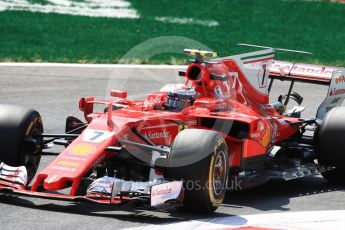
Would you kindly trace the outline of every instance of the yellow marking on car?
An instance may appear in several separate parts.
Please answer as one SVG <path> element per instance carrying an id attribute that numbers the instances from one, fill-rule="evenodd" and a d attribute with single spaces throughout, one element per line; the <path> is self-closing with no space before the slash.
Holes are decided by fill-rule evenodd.
<path id="1" fill-rule="evenodd" d="M 215 158 L 217 155 L 217 151 L 219 147 L 223 144 L 226 146 L 226 143 L 224 139 L 220 139 L 217 143 L 212 154 L 210 164 L 209 170 L 208 185 L 208 191 L 212 205 L 213 207 L 217 207 L 221 205 L 223 201 L 223 199 L 221 198 L 217 199 L 214 195 L 213 190 L 213 178 L 214 180 L 213 173 L 213 166 L 215 159 Z"/>
<path id="2" fill-rule="evenodd" d="M 261 142 L 260 140 L 259 142 L 262 146 L 266 147 L 270 144 L 271 140 L 271 134 L 270 129 L 268 126 L 265 131 L 264 137 L 263 135 Z"/>
<path id="3" fill-rule="evenodd" d="M 72 147 L 71 148 L 69 151 L 72 155 L 83 156 L 93 153 L 95 150 L 95 146 L 93 145 L 82 143 L 83 144 L 78 144 Z"/>
<path id="4" fill-rule="evenodd" d="M 188 125 L 179 125 L 178 128 L 178 132 L 182 131 L 183 130 L 188 128 Z"/>
<path id="5" fill-rule="evenodd" d="M 57 162 L 58 165 L 70 167 L 77 167 L 81 164 L 77 162 L 65 161 L 61 160 Z"/>

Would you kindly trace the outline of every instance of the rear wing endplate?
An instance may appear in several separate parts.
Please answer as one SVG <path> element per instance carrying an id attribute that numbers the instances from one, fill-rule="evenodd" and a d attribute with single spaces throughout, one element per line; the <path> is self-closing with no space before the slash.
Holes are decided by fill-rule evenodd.
<path id="1" fill-rule="evenodd" d="M 342 106 L 343 102 L 345 99 L 345 68 L 338 68 L 340 69 L 334 71 L 332 75 L 328 91 L 326 97 L 319 107 L 317 111 L 316 118 L 319 119 L 323 120 L 326 114 L 332 109 L 336 107 Z"/>

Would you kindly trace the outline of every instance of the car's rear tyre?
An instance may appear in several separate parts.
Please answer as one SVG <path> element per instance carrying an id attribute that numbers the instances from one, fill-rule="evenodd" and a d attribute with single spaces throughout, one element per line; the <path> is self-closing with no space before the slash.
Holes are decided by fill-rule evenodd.
<path id="1" fill-rule="evenodd" d="M 183 208 L 190 211 L 201 213 L 209 213 L 215 211 L 222 203 L 225 195 L 228 176 L 229 171 L 228 166 L 228 151 L 226 143 L 224 139 L 221 135 L 214 131 L 195 129 L 187 129 L 180 132 L 175 139 L 168 157 L 166 173 L 167 178 L 184 181 L 184 199 Z"/>
<path id="2" fill-rule="evenodd" d="M 42 149 L 43 138 L 36 136 L 43 133 L 43 124 L 40 115 L 37 111 L 20 106 L 12 105 L 0 104 L 0 162 L 3 162 L 8 165 L 13 166 L 26 166 L 28 173 L 28 183 L 32 180 L 37 170 L 40 160 L 40 153 Z"/>
<path id="3" fill-rule="evenodd" d="M 335 168 L 329 171 L 323 172 L 321 173 L 324 178 L 329 181 L 333 183 L 340 184 L 344 184 L 345 182 L 344 178 L 345 172 L 345 168 Z"/>
<path id="4" fill-rule="evenodd" d="M 323 177 L 328 180 L 332 182 L 339 183 L 345 183 L 345 107 L 336 107 L 327 113 L 322 124 L 316 133 L 316 151 L 319 165 L 335 167 L 333 170 L 327 171 L 322 173 Z"/>

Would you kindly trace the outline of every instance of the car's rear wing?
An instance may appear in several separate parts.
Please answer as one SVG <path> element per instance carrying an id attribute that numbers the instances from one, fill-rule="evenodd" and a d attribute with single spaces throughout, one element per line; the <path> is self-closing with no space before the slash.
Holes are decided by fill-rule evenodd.
<path id="1" fill-rule="evenodd" d="M 342 68 L 337 67 L 323 66 L 307 64 L 293 63 L 284 61 L 274 60 L 270 69 L 269 77 L 272 79 L 288 80 L 293 81 L 291 80 L 302 82 L 314 83 L 315 84 L 330 85 L 333 74 L 335 70 L 339 70 Z"/>
<path id="2" fill-rule="evenodd" d="M 317 111 L 316 118 L 323 120 L 325 116 L 333 107 L 341 106 L 345 98 L 345 68 L 337 67 L 324 66 L 305 64 L 294 63 L 283 61 L 279 61 L 275 60 L 272 63 L 269 76 L 272 80 L 277 79 L 291 81 L 291 85 L 288 94 L 290 94 L 292 89 L 293 83 L 296 81 L 300 82 L 304 82 L 322 85 L 328 85 L 329 87 L 327 94 L 324 100 L 320 105 Z M 270 91 L 273 81 L 271 81 L 269 88 L 269 92 Z"/>

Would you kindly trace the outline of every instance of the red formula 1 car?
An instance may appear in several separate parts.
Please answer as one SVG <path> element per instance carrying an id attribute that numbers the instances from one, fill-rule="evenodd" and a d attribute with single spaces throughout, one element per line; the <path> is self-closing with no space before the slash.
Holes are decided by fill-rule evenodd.
<path id="1" fill-rule="evenodd" d="M 149 93 L 145 100 L 129 100 L 125 91 L 111 90 L 112 100 L 96 100 L 92 97 L 80 99 L 79 107 L 85 116 L 85 123 L 73 117 L 67 117 L 65 134 L 45 134 L 40 114 L 33 110 L 11 105 L 0 105 L 0 191 L 21 195 L 75 201 L 88 201 L 116 205 L 123 205 L 132 200 L 153 207 L 182 205 L 186 209 L 210 213 L 220 206 L 228 189 L 244 189 L 264 183 L 273 178 L 282 178 L 287 180 L 320 173 L 328 180 L 340 182 L 345 171 L 345 143 L 342 138 L 345 133 L 345 109 L 341 105 L 345 97 L 345 72 L 343 68 L 298 64 L 274 60 L 275 49 L 266 49 L 261 51 L 216 59 L 213 52 L 194 50 L 184 50 L 196 58 L 189 66 L 186 71 L 180 71 L 179 75 L 186 78 L 185 84 L 168 84 L 158 92 Z M 329 85 L 329 90 L 324 101 L 319 107 L 316 118 L 308 119 L 299 118 L 304 108 L 299 105 L 288 109 L 289 101 L 293 100 L 300 104 L 304 98 L 291 91 L 295 82 Z M 43 150 L 52 143 L 66 147 L 53 161 L 36 175 L 41 156 L 49 154 Z M 282 95 L 277 102 L 269 103 L 269 92 L 276 79 L 290 81 L 291 85 L 286 95 Z M 94 111 L 94 104 L 102 104 L 106 108 L 101 112 Z"/>

